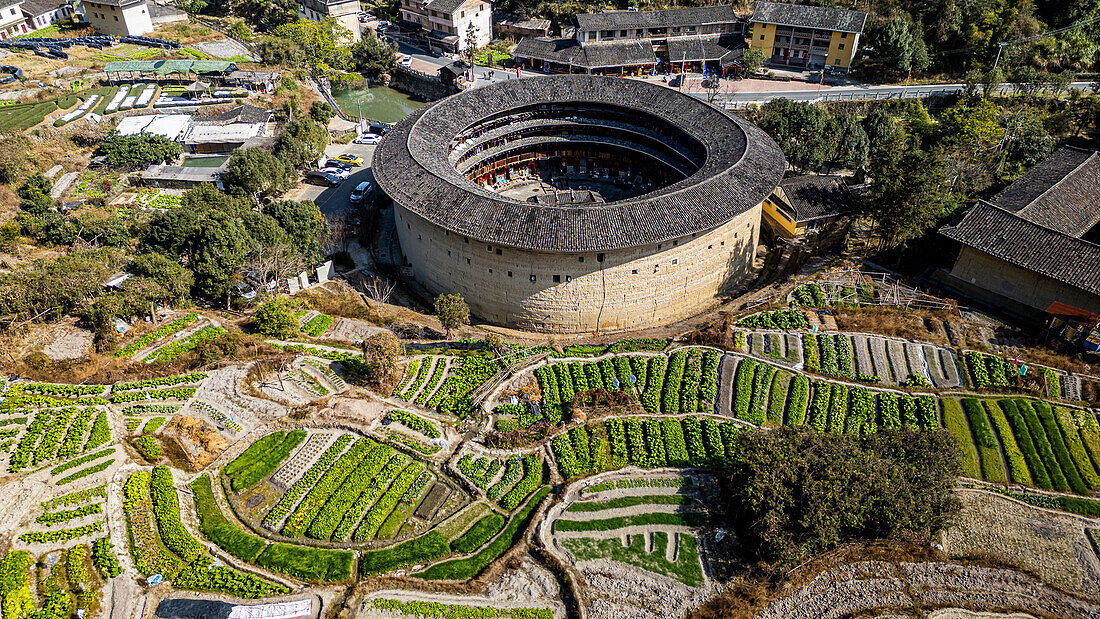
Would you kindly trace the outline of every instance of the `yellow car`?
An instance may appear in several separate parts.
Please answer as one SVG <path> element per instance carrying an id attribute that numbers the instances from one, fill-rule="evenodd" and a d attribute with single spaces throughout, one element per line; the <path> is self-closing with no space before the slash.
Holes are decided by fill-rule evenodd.
<path id="1" fill-rule="evenodd" d="M 344 154 L 333 158 L 335 161 L 339 161 L 348 164 L 356 166 L 362 166 L 364 163 L 364 159 L 358 156 L 349 154 Z"/>

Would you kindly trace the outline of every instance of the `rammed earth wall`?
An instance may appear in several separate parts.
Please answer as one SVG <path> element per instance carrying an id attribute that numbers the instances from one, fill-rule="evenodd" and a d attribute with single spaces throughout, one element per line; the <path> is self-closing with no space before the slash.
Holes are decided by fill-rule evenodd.
<path id="1" fill-rule="evenodd" d="M 444 230 L 395 203 L 398 231 L 402 248 L 417 280 L 433 293 L 458 293 L 464 296 L 475 315 L 490 322 L 539 331 L 566 332 L 613 331 L 663 325 L 695 315 L 714 305 L 717 292 L 744 282 L 750 274 L 758 239 L 761 210 L 759 204 L 717 228 L 663 243 L 612 251 L 584 253 L 546 253 L 497 246 Z"/>

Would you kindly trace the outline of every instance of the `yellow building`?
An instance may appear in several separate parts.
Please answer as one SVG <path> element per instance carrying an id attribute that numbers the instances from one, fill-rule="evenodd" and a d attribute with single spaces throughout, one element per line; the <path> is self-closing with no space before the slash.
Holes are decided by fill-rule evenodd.
<path id="1" fill-rule="evenodd" d="M 785 178 L 762 205 L 763 219 L 778 236 L 788 239 L 804 235 L 809 232 L 826 232 L 858 210 L 856 198 L 840 176 L 805 175 Z"/>
<path id="2" fill-rule="evenodd" d="M 756 4 L 753 14 L 749 19 L 748 39 L 750 47 L 763 51 L 768 64 L 782 67 L 829 68 L 846 73 L 851 66 L 867 16 L 866 12 L 765 1 L 761 1 Z"/>

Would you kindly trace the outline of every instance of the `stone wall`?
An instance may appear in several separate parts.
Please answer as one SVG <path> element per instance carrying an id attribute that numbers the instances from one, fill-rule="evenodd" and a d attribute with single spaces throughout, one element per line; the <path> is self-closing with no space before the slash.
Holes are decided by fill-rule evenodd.
<path id="1" fill-rule="evenodd" d="M 1057 301 L 1100 314 L 1100 297 L 1085 291 L 1024 269 L 969 247 L 963 246 L 950 274 L 962 282 L 990 292 L 1043 312 L 1052 302 Z M 995 296 L 986 301 L 997 304 Z"/>
<path id="2" fill-rule="evenodd" d="M 744 283 L 750 274 L 758 239 L 761 211 L 759 205 L 715 229 L 662 243 L 614 251 L 566 254 L 535 252 L 501 247 L 448 232 L 395 203 L 396 223 L 403 253 L 413 269 L 414 275 L 431 293 L 456 292 L 463 295 L 475 315 L 487 321 L 536 331 L 569 332 L 615 331 L 663 325 L 692 316 L 715 305 L 717 293 Z"/>
<path id="3" fill-rule="evenodd" d="M 392 75 L 388 86 L 407 94 L 429 101 L 439 100 L 456 92 L 454 88 L 442 82 L 439 77 L 397 66 Z"/>

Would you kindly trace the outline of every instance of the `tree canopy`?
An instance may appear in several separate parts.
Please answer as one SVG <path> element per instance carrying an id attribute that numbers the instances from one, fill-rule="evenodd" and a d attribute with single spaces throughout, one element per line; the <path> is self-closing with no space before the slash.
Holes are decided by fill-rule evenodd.
<path id="1" fill-rule="evenodd" d="M 238 195 L 251 195 L 262 201 L 268 198 L 282 194 L 292 187 L 296 180 L 296 173 L 293 165 L 281 158 L 261 148 L 245 148 L 234 151 L 228 160 L 222 179 L 228 191 Z"/>
<path id="2" fill-rule="evenodd" d="M 397 48 L 396 44 L 382 42 L 373 32 L 364 31 L 361 41 L 351 46 L 350 53 L 352 63 L 355 71 L 371 79 L 377 79 L 381 76 L 392 72 L 396 64 L 396 58 Z"/>
<path id="3" fill-rule="evenodd" d="M 457 330 L 462 326 L 469 323 L 469 308 L 463 297 L 458 294 L 444 294 L 436 297 L 434 301 L 434 309 L 444 329 L 450 332 Z"/>
<path id="4" fill-rule="evenodd" d="M 179 143 L 157 135 L 140 134 L 128 136 L 121 136 L 117 134 L 112 134 L 100 143 L 96 150 L 97 154 L 104 156 L 110 165 L 134 168 L 174 160 L 182 154 L 182 147 Z"/>

